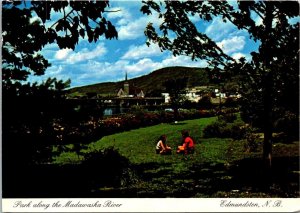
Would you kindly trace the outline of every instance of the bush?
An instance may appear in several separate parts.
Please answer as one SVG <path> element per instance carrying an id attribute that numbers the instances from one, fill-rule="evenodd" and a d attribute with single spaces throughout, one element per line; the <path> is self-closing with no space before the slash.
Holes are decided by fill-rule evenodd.
<path id="1" fill-rule="evenodd" d="M 204 117 L 202 118 L 207 117 L 211 117 L 216 115 L 215 111 L 211 109 L 212 110 L 207 110 L 201 109 L 203 110 L 199 110 L 200 117 Z"/>
<path id="2" fill-rule="evenodd" d="M 232 138 L 236 140 L 239 140 L 245 138 L 246 133 L 246 129 L 243 125 L 243 124 L 239 122 L 236 122 L 229 124 L 225 127 L 223 135 L 225 136 L 223 137 L 228 137 Z"/>
<path id="3" fill-rule="evenodd" d="M 224 105 L 224 106 L 229 107 L 237 107 L 238 106 L 238 102 L 237 99 L 231 97 L 227 97 L 229 98 L 226 98 Z"/>
<path id="4" fill-rule="evenodd" d="M 222 130 L 226 127 L 226 123 L 223 121 L 217 121 L 205 127 L 203 131 L 203 137 L 207 138 L 214 137 L 221 137 L 222 135 L 223 130 L 222 132 Z"/>
<path id="5" fill-rule="evenodd" d="M 205 127 L 203 131 L 203 136 L 206 138 L 216 137 L 223 138 L 227 138 L 240 139 L 244 138 L 246 133 L 246 129 L 243 127 L 243 123 L 239 122 L 229 123 L 227 123 L 223 120 L 219 120 Z"/>
<path id="6" fill-rule="evenodd" d="M 214 107 L 211 101 L 211 100 L 210 96 L 206 96 L 208 95 L 204 96 L 198 101 L 198 107 L 202 109 L 212 109 Z"/>
<path id="7" fill-rule="evenodd" d="M 221 120 L 223 120 L 225 122 L 232 123 L 237 119 L 237 115 L 233 113 L 227 113 L 229 114 L 220 115 L 218 119 Z"/>
<path id="8" fill-rule="evenodd" d="M 106 135 L 114 134 L 120 132 L 158 124 L 163 123 L 169 123 L 174 121 L 174 113 L 172 112 L 161 111 L 153 112 L 144 111 L 142 108 L 137 107 L 133 107 L 131 113 L 122 114 L 117 117 L 109 117 L 105 119 L 90 118 L 88 121 L 82 121 L 74 124 L 68 123 L 64 123 L 60 121 L 55 122 L 52 127 L 52 130 L 44 131 L 48 133 L 53 131 L 53 135 L 54 139 L 47 137 L 47 138 L 52 141 L 48 143 L 54 145 L 61 147 L 67 144 L 87 144 L 93 141 L 98 140 L 102 137 Z M 202 117 L 209 117 L 215 115 L 214 110 L 179 110 L 179 114 L 178 119 L 181 120 L 190 119 L 194 119 Z"/>
<path id="9" fill-rule="evenodd" d="M 116 150 L 112 147 L 109 147 L 102 150 L 93 152 L 86 154 L 85 159 L 82 164 L 82 166 L 88 177 L 93 181 L 101 184 L 101 186 L 115 186 L 113 187 L 127 186 L 136 181 L 136 177 L 134 172 L 128 159 L 123 156 L 119 154 L 118 150 Z"/>
<path id="10" fill-rule="evenodd" d="M 246 135 L 246 141 L 244 145 L 245 151 L 248 152 L 253 152 L 257 151 L 258 147 L 258 140 L 259 136 L 250 132 L 249 131 Z"/>
<path id="11" fill-rule="evenodd" d="M 282 132 L 284 133 L 291 138 L 298 138 L 299 134 L 299 119 L 297 114 L 287 111 L 276 121 L 274 126 L 276 132 Z"/>

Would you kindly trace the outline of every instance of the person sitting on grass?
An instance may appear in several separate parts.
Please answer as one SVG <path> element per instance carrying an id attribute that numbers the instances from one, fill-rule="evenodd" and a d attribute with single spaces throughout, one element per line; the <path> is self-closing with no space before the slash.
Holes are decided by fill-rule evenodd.
<path id="1" fill-rule="evenodd" d="M 166 143 L 166 137 L 167 139 L 166 135 L 162 135 L 158 140 L 156 147 L 156 153 L 158 154 L 162 154 L 166 155 L 167 154 L 171 154 L 171 147 L 169 147 Z"/>
<path id="2" fill-rule="evenodd" d="M 176 153 L 180 154 L 178 153 L 190 154 L 194 153 L 195 148 L 194 145 L 194 140 L 189 136 L 189 132 L 185 130 L 183 132 L 182 130 L 183 144 L 182 146 L 178 146 Z"/>

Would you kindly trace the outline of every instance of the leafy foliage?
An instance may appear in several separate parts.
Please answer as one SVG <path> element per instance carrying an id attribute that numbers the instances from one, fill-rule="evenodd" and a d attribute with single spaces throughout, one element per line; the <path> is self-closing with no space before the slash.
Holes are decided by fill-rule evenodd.
<path id="1" fill-rule="evenodd" d="M 113 187 L 127 186 L 135 181 L 134 177 L 135 177 L 134 173 L 130 167 L 131 167 L 129 160 L 120 154 L 118 150 L 114 149 L 114 147 L 109 147 L 99 151 L 90 152 L 86 154 L 82 166 L 93 180 L 91 181 L 95 182 L 101 186 L 115 186 Z M 101 180 L 101 182 L 98 181 Z"/>
<path id="2" fill-rule="evenodd" d="M 66 48 L 74 49 L 79 40 L 80 36 L 90 42 L 96 41 L 102 36 L 108 39 L 117 38 L 117 33 L 112 23 L 103 17 L 105 10 L 109 5 L 108 1 L 31 1 L 30 3 L 25 1 L 2 1 L 2 17 L 3 21 L 2 30 L 3 41 L 2 52 L 2 83 L 3 105 L 3 146 L 6 154 L 4 156 L 6 162 L 33 163 L 33 161 L 39 161 L 46 160 L 51 149 L 49 144 L 55 144 L 59 143 L 61 139 L 57 133 L 57 128 L 61 129 L 61 123 L 71 123 L 77 116 L 72 105 L 66 102 L 65 89 L 70 86 L 70 79 L 64 82 L 55 78 L 47 80 L 39 84 L 26 82 L 29 75 L 43 75 L 50 64 L 40 53 L 44 45 L 56 43 L 61 49 Z M 62 17 L 53 20 L 53 12 Z"/>
<path id="3" fill-rule="evenodd" d="M 105 12 L 105 8 L 109 6 L 108 1 L 84 1 L 80 2 L 70 1 L 34 1 L 27 5 L 25 1 L 14 1 L 12 2 L 4 1 L 2 9 L 3 13 L 3 24 L 2 28 L 3 32 L 3 80 L 4 86 L 15 81 L 26 80 L 29 74 L 42 75 L 50 64 L 43 56 L 38 53 L 46 44 L 57 43 L 60 49 L 69 48 L 74 50 L 80 36 L 83 38 L 87 38 L 89 42 L 96 41 L 102 36 L 108 39 L 117 38 L 117 33 L 114 26 L 101 15 Z M 62 17 L 57 20 L 50 27 L 51 15 L 52 11 L 62 13 Z"/>
<path id="4" fill-rule="evenodd" d="M 241 139 L 245 137 L 246 136 L 247 128 L 243 125 L 245 124 L 236 118 L 238 117 L 234 114 L 230 113 L 229 114 L 225 114 L 218 117 L 218 120 L 206 126 L 203 131 L 203 137 L 208 138 L 215 137 L 226 138 Z"/>
<path id="5" fill-rule="evenodd" d="M 148 15 L 154 12 L 164 20 L 157 30 L 150 22 L 146 28 L 145 34 L 148 39 L 148 45 L 150 42 L 157 43 L 162 50 L 171 50 L 174 55 L 189 55 L 193 59 L 206 59 L 211 67 L 212 76 L 217 76 L 228 73 L 228 77 L 236 75 L 240 76 L 240 82 L 242 89 L 244 102 L 242 110 L 246 118 L 252 120 L 253 124 L 261 122 L 264 133 L 264 157 L 270 159 L 271 151 L 272 147 L 271 143 L 274 121 L 278 118 L 275 111 L 288 110 L 298 114 L 298 102 L 296 97 L 299 97 L 298 83 L 299 55 L 299 22 L 294 24 L 289 21 L 293 18 L 299 17 L 299 2 L 295 1 L 282 2 L 280 1 L 237 1 L 237 8 L 232 7 L 227 1 L 165 1 L 159 4 L 153 1 L 145 1 L 141 11 Z M 246 30 L 254 41 L 259 41 L 260 45 L 257 52 L 251 52 L 251 61 L 246 61 L 244 57 L 237 61 L 233 60 L 219 49 L 216 44 L 197 28 L 190 18 L 195 16 L 205 21 L 210 21 L 215 16 L 221 17 L 224 22 L 228 21 L 234 24 L 238 29 Z M 256 24 L 253 18 L 254 14 L 262 19 L 262 24 Z M 217 75 L 213 74 L 215 71 Z"/>
<path id="6" fill-rule="evenodd" d="M 186 92 L 185 90 L 187 86 L 187 78 L 185 77 L 182 78 L 165 80 L 167 81 L 163 82 L 163 86 L 165 86 L 165 90 L 169 93 L 171 106 L 174 110 L 174 118 L 176 122 L 178 115 L 178 109 L 183 103 L 185 99 L 185 96 L 184 96 Z"/>
<path id="7" fill-rule="evenodd" d="M 258 152 L 244 152 L 244 145 L 243 141 L 236 141 L 231 139 L 209 138 L 203 138 L 203 129 L 209 124 L 216 120 L 216 117 L 193 120 L 186 120 L 177 124 L 161 124 L 145 128 L 141 128 L 112 135 L 107 136 L 96 142 L 89 144 L 88 148 L 82 152 L 87 154 L 113 146 L 123 156 L 127 158 L 135 170 L 138 178 L 136 183 L 132 185 L 123 187 L 118 190 L 115 188 L 98 188 L 96 189 L 101 197 L 109 197 L 113 196 L 122 197 L 175 197 L 179 198 L 184 197 L 253 197 L 258 196 L 269 197 L 297 197 L 299 193 L 299 176 L 292 171 L 296 171 L 299 167 L 299 143 L 289 144 L 277 144 L 273 151 L 280 158 L 274 159 L 273 177 L 269 183 L 272 187 L 266 190 L 265 172 L 260 159 L 261 144 L 258 143 Z M 162 134 L 167 134 L 167 143 L 174 149 L 181 141 L 181 135 L 180 133 L 182 129 L 188 129 L 196 142 L 196 150 L 194 154 L 186 157 L 179 156 L 173 152 L 171 155 L 163 156 L 155 154 L 155 146 L 154 141 Z M 134 181 L 136 177 L 132 177 Z M 82 185 L 86 185 L 85 181 Z M 239 190 L 238 192 L 232 190 Z"/>

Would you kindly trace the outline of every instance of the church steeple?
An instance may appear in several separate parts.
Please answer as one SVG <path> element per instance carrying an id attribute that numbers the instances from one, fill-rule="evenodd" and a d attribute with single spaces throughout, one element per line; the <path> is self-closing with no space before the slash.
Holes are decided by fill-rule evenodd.
<path id="1" fill-rule="evenodd" d="M 126 70 L 125 75 L 124 90 L 125 95 L 128 96 L 129 94 L 129 85 L 127 76 L 127 72 Z"/>

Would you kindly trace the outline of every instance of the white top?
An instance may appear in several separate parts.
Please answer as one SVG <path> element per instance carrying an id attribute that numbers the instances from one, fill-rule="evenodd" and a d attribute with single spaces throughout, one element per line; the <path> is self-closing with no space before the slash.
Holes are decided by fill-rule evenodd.
<path id="1" fill-rule="evenodd" d="M 159 140 L 156 146 L 156 149 L 159 150 L 163 147 L 161 145 L 162 141 L 160 140 Z"/>

